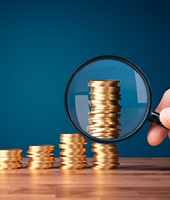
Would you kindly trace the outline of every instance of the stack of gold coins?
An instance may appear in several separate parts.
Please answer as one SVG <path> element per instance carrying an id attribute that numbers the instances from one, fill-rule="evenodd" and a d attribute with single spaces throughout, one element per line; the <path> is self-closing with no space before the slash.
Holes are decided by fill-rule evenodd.
<path id="1" fill-rule="evenodd" d="M 78 134 L 61 134 L 60 140 L 62 144 L 59 144 L 59 148 L 61 148 L 62 149 L 60 153 L 61 157 L 60 156 L 61 162 L 60 160 L 61 165 L 60 168 L 63 169 L 80 169 L 84 168 L 85 165 L 86 167 L 86 161 L 85 157 L 88 155 L 83 154 L 86 152 L 86 148 L 84 148 L 84 144 L 88 144 L 85 141 L 84 137 Z"/>
<path id="2" fill-rule="evenodd" d="M 29 169 L 48 169 L 52 167 L 55 160 L 55 159 L 53 155 L 55 154 L 51 152 L 53 151 L 55 146 L 53 145 L 42 145 L 38 146 L 30 146 L 28 151 L 26 152 L 30 154 L 28 155 L 27 155 L 30 159 L 28 166 Z"/>
<path id="3" fill-rule="evenodd" d="M 22 163 L 21 165 L 20 160 L 22 160 L 22 150 L 20 149 L 1 149 L 0 152 L 0 169 L 16 169 L 22 166 Z"/>
<path id="4" fill-rule="evenodd" d="M 90 126 L 87 127 L 87 130 L 92 136 L 104 139 L 108 139 L 117 138 L 121 130 L 117 128 L 121 126 L 119 122 L 121 107 L 119 104 L 120 96 L 119 91 L 120 93 L 120 88 L 117 84 L 120 82 L 117 80 L 93 80 L 88 83 L 89 88 L 90 86 L 91 88 L 90 92 L 91 96 L 91 100 L 89 100 L 89 104 L 91 107 L 91 111 L 89 112 L 90 118 L 88 119 Z M 113 169 L 119 165 L 118 160 L 119 153 L 117 151 L 117 146 L 114 144 L 101 144 L 93 143 L 92 146 L 93 147 L 92 151 L 95 153 L 94 158 L 94 164 L 91 168 L 98 169 Z"/>

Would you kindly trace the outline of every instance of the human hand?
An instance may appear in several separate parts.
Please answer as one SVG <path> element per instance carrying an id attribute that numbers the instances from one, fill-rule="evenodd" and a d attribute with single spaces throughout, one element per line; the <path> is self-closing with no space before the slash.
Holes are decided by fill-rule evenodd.
<path id="1" fill-rule="evenodd" d="M 170 89 L 166 91 L 163 96 L 162 99 L 157 108 L 155 111 L 159 113 L 160 113 L 160 115 L 159 117 L 161 122 L 167 129 L 161 126 L 156 124 L 153 122 L 150 123 L 150 128 L 147 137 L 148 143 L 153 146 L 156 146 L 160 144 L 166 137 L 168 135 L 170 139 L 170 136 L 170 103 Z"/>

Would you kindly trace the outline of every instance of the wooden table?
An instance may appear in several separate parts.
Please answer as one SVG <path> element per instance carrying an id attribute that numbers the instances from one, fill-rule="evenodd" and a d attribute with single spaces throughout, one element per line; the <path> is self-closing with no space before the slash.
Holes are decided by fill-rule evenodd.
<path id="1" fill-rule="evenodd" d="M 44 199 L 52 200 L 56 199 L 61 200 L 104 200 L 137 199 L 170 199 L 170 158 L 120 158 L 120 165 L 117 169 L 109 170 L 98 170 L 90 169 L 92 162 L 91 158 L 88 159 L 88 165 L 85 169 L 79 170 L 64 170 L 58 169 L 59 163 L 59 159 L 56 160 L 54 168 L 46 170 L 29 170 L 25 168 L 29 159 L 25 158 L 23 160 L 23 168 L 15 170 L 0 170 L 0 200 L 11 200 L 15 199 L 18 200 L 22 199 L 27 200 L 46 200 Z"/>

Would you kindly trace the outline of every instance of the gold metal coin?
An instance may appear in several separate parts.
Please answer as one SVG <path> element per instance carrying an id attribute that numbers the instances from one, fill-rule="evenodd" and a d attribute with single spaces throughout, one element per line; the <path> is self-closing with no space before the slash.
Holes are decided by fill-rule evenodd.
<path id="1" fill-rule="evenodd" d="M 100 148 L 98 149 L 103 148 L 101 149 L 105 148 L 112 149 L 115 148 L 113 149 L 117 148 L 115 149 L 119 148 L 114 144 L 106 144 L 96 143 L 92 143 L 91 146 L 93 147 Z"/>
<path id="2" fill-rule="evenodd" d="M 66 143 L 68 144 L 59 144 L 59 148 L 66 149 L 77 149 L 82 148 L 80 149 L 84 148 L 84 144 L 80 144 L 79 142 L 79 144 L 75 143 L 76 144 L 72 144 Z"/>
<path id="3" fill-rule="evenodd" d="M 22 160 L 22 156 L 17 156 L 13 157 L 9 156 L 11 157 L 5 156 L 7 157 L 0 157 L 0 162 L 11 161 L 11 162 L 18 161 Z"/>
<path id="4" fill-rule="evenodd" d="M 113 112 L 120 112 L 121 110 L 121 106 L 119 107 L 113 107 L 109 106 L 111 107 L 100 107 L 102 108 L 92 107 L 92 108 L 90 112 L 92 114 L 105 113 L 105 114 Z"/>
<path id="5" fill-rule="evenodd" d="M 105 123 L 110 122 L 114 122 L 118 124 L 119 124 L 119 120 L 112 117 L 99 118 L 93 117 L 91 117 L 87 120 L 90 122 L 107 122 Z"/>
<path id="6" fill-rule="evenodd" d="M 91 99 L 93 100 L 89 100 L 88 102 L 90 106 L 95 106 L 95 105 L 99 106 L 103 105 L 107 105 L 112 106 L 110 105 L 116 106 L 120 106 L 118 102 L 119 101 L 111 100 L 106 100 L 108 99 L 103 100 L 95 99 Z"/>
<path id="7" fill-rule="evenodd" d="M 82 157 L 60 157 L 61 160 L 65 162 L 71 162 L 69 161 L 76 162 L 78 161 L 87 162 L 84 155 L 80 156 Z"/>
<path id="8" fill-rule="evenodd" d="M 119 162 L 119 159 L 117 158 L 113 159 L 95 159 L 97 160 L 93 161 L 95 165 L 96 164 L 101 165 L 102 164 L 106 165 L 115 164 Z"/>
<path id="9" fill-rule="evenodd" d="M 120 133 L 121 131 L 121 129 L 117 129 L 117 127 L 113 128 L 106 128 L 108 127 L 100 128 L 90 128 L 90 126 L 88 126 L 87 129 L 88 132 L 95 133 L 114 133 L 112 134 L 116 133 Z"/>
<path id="10" fill-rule="evenodd" d="M 120 87 L 119 86 L 115 87 L 94 87 L 96 88 L 92 87 L 89 94 L 94 94 L 103 93 L 107 94 L 106 93 L 112 94 L 112 93 L 116 94 L 120 92 Z"/>
<path id="11" fill-rule="evenodd" d="M 54 149 L 55 146 L 53 145 L 35 145 L 33 146 L 29 146 L 29 150 L 32 151 L 39 151 L 50 150 Z"/>
<path id="12" fill-rule="evenodd" d="M 114 113 L 94 113 L 96 114 L 92 114 L 90 118 L 91 119 L 104 119 L 102 118 L 106 119 L 110 118 L 115 119 L 119 119 L 121 115 L 122 114 Z M 89 112 L 88 114 L 90 115 L 92 113 Z"/>
<path id="13" fill-rule="evenodd" d="M 82 169 L 87 165 L 85 164 L 81 164 L 79 165 L 62 165 L 58 168 L 63 169 Z"/>
<path id="14" fill-rule="evenodd" d="M 91 80 L 88 84 L 89 87 L 93 87 L 106 86 L 115 86 L 121 81 L 117 80 Z"/>
<path id="15" fill-rule="evenodd" d="M 105 166 L 101 165 L 94 165 L 90 168 L 93 169 L 105 169 L 103 170 L 110 169 L 114 169 L 115 168 L 120 164 L 118 163 L 114 164 Z"/>
<path id="16" fill-rule="evenodd" d="M 93 148 L 92 148 L 91 152 L 92 150 L 95 154 L 96 152 L 96 155 L 103 154 L 111 154 L 114 153 L 112 154 L 116 153 L 116 149 L 114 150 L 115 149 L 110 150 L 112 149 L 101 149 L 95 148 L 97 149 Z"/>
<path id="17" fill-rule="evenodd" d="M 0 163 L 0 167 L 1 169 L 10 168 L 15 168 L 13 169 L 21 167 L 23 165 L 19 162 L 11 162 L 9 163 Z"/>
<path id="18" fill-rule="evenodd" d="M 81 140 L 72 139 L 68 140 L 64 139 L 65 140 L 61 139 L 60 142 L 62 142 L 64 144 L 68 144 L 72 145 L 77 144 L 77 145 L 81 144 L 85 144 L 84 145 L 88 143 L 84 141 L 86 140 L 85 139 Z"/>
<path id="19" fill-rule="evenodd" d="M 21 154 L 23 150 L 19 149 L 1 149 L 0 152 L 0 157 L 3 156 L 1 157 L 8 156 L 21 156 Z"/>
<path id="20" fill-rule="evenodd" d="M 66 165 L 71 164 L 69 165 L 73 164 L 71 165 L 78 164 L 82 164 L 86 163 L 86 160 L 82 161 L 74 161 L 70 160 L 68 161 L 60 161 L 61 164 L 65 164 Z"/>
<path id="21" fill-rule="evenodd" d="M 86 150 L 85 148 L 83 149 L 77 149 L 76 151 L 74 150 L 69 149 L 67 150 L 63 149 L 60 151 L 60 155 L 68 155 L 66 156 L 71 155 L 75 155 L 73 156 L 79 155 L 83 155 Z"/>
<path id="22" fill-rule="evenodd" d="M 118 158 L 119 154 L 117 151 L 113 153 L 108 155 L 107 154 L 103 154 L 99 155 L 101 154 L 96 154 L 93 156 L 94 160 L 103 159 L 113 159 Z"/>
<path id="23" fill-rule="evenodd" d="M 53 153 L 46 154 L 42 154 L 31 152 L 30 151 L 29 155 L 26 156 L 29 157 L 49 157 L 55 154 Z"/>
<path id="24" fill-rule="evenodd" d="M 89 119 L 89 124 L 92 125 L 101 126 L 105 126 L 105 127 L 109 125 L 109 126 L 112 125 L 117 125 L 115 126 L 120 127 L 120 124 L 118 120 L 105 121 L 103 120 L 94 120 L 94 121 Z"/>
<path id="25" fill-rule="evenodd" d="M 101 137 L 99 136 L 104 137 L 107 139 L 107 137 L 114 138 L 115 138 L 119 137 L 119 133 L 102 133 L 98 132 L 100 133 L 95 132 L 97 133 L 90 132 L 88 133 L 94 137 Z"/>
<path id="26" fill-rule="evenodd" d="M 100 101 L 107 100 L 117 101 L 121 100 L 120 96 L 117 94 L 112 94 L 112 95 L 107 93 L 105 94 L 101 93 L 103 94 L 91 94 L 91 99 L 94 100 L 102 100 Z"/>
<path id="27" fill-rule="evenodd" d="M 42 165 L 30 164 L 29 166 L 28 164 L 28 169 L 32 169 L 30 170 L 35 169 L 49 169 L 54 166 L 53 165 L 53 164 Z"/>
<path id="28" fill-rule="evenodd" d="M 79 139 L 84 138 L 79 134 L 77 133 L 69 134 L 64 133 L 66 134 L 61 134 L 60 139 L 64 138 L 62 139 L 67 138 L 74 138 L 72 137 L 77 138 L 81 138 Z"/>
<path id="29" fill-rule="evenodd" d="M 36 150 L 30 149 L 26 152 L 32 154 L 49 154 L 55 149 L 53 148 L 51 149 L 47 150 L 49 149 L 44 150 L 46 149 L 40 150 L 41 149 L 37 150 L 39 149 Z"/>
<path id="30" fill-rule="evenodd" d="M 54 162 L 55 160 L 55 158 L 53 157 L 30 157 L 30 161 L 33 162 Z"/>

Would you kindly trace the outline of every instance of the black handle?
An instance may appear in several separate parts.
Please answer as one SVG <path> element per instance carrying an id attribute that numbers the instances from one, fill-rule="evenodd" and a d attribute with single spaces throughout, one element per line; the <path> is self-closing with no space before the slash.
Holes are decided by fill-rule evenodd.
<path id="1" fill-rule="evenodd" d="M 166 128 L 160 121 L 159 117 L 159 113 L 155 112 L 156 111 L 151 111 L 151 112 L 148 118 L 149 121 L 154 122 L 157 124 L 158 124 Z"/>

